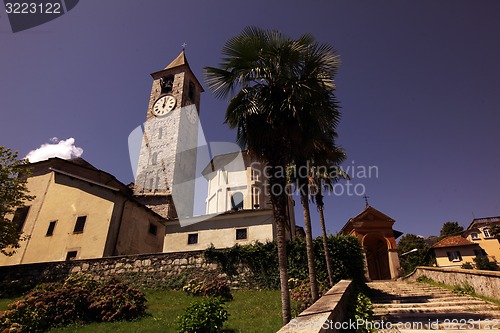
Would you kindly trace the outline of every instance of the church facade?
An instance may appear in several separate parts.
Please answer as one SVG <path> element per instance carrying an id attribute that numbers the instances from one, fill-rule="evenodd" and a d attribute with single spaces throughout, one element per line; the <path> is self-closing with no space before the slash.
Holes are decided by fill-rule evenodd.
<path id="1" fill-rule="evenodd" d="M 400 276 L 400 264 L 397 250 L 396 239 L 403 234 L 393 229 L 395 220 L 367 204 L 365 209 L 356 216 L 350 219 L 341 230 L 340 234 L 357 236 L 362 246 L 365 259 L 365 264 L 366 278 L 369 280 L 386 280 L 395 279 Z"/>

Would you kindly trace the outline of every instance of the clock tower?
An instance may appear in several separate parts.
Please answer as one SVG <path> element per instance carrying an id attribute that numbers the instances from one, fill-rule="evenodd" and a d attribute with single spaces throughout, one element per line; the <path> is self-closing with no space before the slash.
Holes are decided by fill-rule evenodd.
<path id="1" fill-rule="evenodd" d="M 192 216 L 194 204 L 194 181 L 196 177 L 196 154 L 198 138 L 198 117 L 200 105 L 200 94 L 204 90 L 190 68 L 184 50 L 166 68 L 151 74 L 153 81 L 143 132 L 143 137 L 139 156 L 134 189 L 134 194 L 137 199 L 160 215 L 168 219 Z"/>

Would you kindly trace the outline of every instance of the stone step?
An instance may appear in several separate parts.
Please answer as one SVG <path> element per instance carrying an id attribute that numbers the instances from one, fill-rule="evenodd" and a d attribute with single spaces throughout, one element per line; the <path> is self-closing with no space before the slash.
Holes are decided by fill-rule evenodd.
<path id="1" fill-rule="evenodd" d="M 415 306 L 411 308 L 380 308 L 374 309 L 374 314 L 377 315 L 398 314 L 407 313 L 419 313 L 423 314 L 440 313 L 444 313 L 473 312 L 477 312 L 487 310 L 495 310 L 499 309 L 496 306 L 488 304 L 487 305 L 483 304 L 474 305 L 464 304 L 462 305 L 438 306 Z"/>
<path id="2" fill-rule="evenodd" d="M 435 298 L 424 296 L 419 297 L 411 297 L 403 298 L 399 297 L 379 299 L 372 299 L 372 304 L 375 306 L 385 304 L 401 304 L 416 303 L 429 304 L 437 302 L 458 302 L 460 303 L 474 301 L 478 299 L 466 296 L 455 296 L 435 297 Z"/>
<path id="3" fill-rule="evenodd" d="M 496 328 L 500 333 L 500 306 L 466 295 L 458 295 L 448 290 L 437 287 L 417 284 L 409 284 L 402 282 L 377 282 L 368 284 L 371 289 L 369 295 L 372 301 L 374 313 L 374 319 L 379 326 L 379 333 L 398 332 L 434 332 L 438 331 L 445 332 L 470 332 L 490 330 Z M 390 330 L 386 329 L 388 324 L 394 328 Z"/>
<path id="4" fill-rule="evenodd" d="M 445 307 L 464 304 L 467 306 L 471 305 L 475 305 L 494 306 L 495 309 L 496 306 L 481 300 L 472 299 L 465 302 L 461 300 L 459 301 L 454 299 L 450 301 L 443 301 L 431 300 L 431 302 L 423 303 L 391 303 L 373 304 L 373 309 L 393 309 L 404 308 L 423 307 L 427 306 L 438 307 Z"/>

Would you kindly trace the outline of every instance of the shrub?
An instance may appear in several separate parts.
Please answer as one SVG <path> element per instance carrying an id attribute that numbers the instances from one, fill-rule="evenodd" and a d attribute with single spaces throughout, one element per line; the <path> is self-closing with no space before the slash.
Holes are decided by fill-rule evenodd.
<path id="1" fill-rule="evenodd" d="M 495 262 L 489 261 L 490 260 L 486 257 L 475 257 L 473 259 L 478 270 L 484 270 L 497 271 L 500 269 L 498 265 Z"/>
<path id="2" fill-rule="evenodd" d="M 198 333 L 202 332 L 207 333 L 212 333 L 221 332 L 224 322 L 228 320 L 229 315 L 227 311 L 223 306 L 224 302 L 222 298 L 218 297 L 217 298 L 209 297 L 191 303 L 187 308 L 185 313 L 177 318 L 177 332 L 182 333 Z"/>
<path id="3" fill-rule="evenodd" d="M 196 296 L 215 297 L 220 297 L 226 300 L 232 300 L 233 298 L 230 287 L 225 274 L 221 274 L 214 278 L 196 279 L 191 279 L 188 284 L 183 287 L 183 290 L 190 295 Z"/>
<path id="4" fill-rule="evenodd" d="M 80 275 L 67 278 L 64 284 L 58 283 L 50 283 L 37 286 L 22 299 L 9 304 L 9 308 L 0 319 L 0 331 L 15 332 L 34 332 L 46 330 L 50 328 L 77 322 L 82 323 L 96 321 L 109 321 L 135 318 L 145 314 L 146 300 L 143 293 L 115 280 L 109 280 L 105 282 L 97 282 L 92 277 Z"/>
<path id="5" fill-rule="evenodd" d="M 121 320 L 130 320 L 141 316 L 145 313 L 146 307 L 146 299 L 144 293 L 136 289 L 130 287 L 126 284 L 113 279 L 107 282 L 102 284 L 92 292 L 88 308 L 91 312 L 93 321 L 100 321 L 107 322 Z"/>
<path id="6" fill-rule="evenodd" d="M 204 254 L 208 262 L 217 263 L 223 272 L 231 276 L 235 276 L 240 272 L 242 267 L 248 269 L 249 273 L 247 277 L 248 281 L 261 288 L 279 289 L 279 266 L 277 260 L 277 243 L 275 242 L 257 243 L 242 246 L 238 245 L 228 249 L 216 249 L 212 247 L 206 250 Z M 353 236 L 335 235 L 328 237 L 328 246 L 334 269 L 334 283 L 344 279 L 351 279 L 358 284 L 364 282 L 364 270 L 363 253 L 358 239 Z M 296 239 L 287 243 L 288 263 L 288 272 L 290 277 L 303 280 L 308 278 L 308 271 L 305 241 Z M 322 238 L 314 239 L 315 262 L 318 281 L 322 281 L 328 278 Z"/>
<path id="7" fill-rule="evenodd" d="M 308 279 L 304 280 L 293 279 L 289 279 L 290 294 L 290 298 L 296 303 L 293 310 L 295 316 L 299 314 L 313 304 L 312 302 L 310 288 L 310 283 Z M 319 293 L 319 298 L 328 291 L 328 281 L 323 282 L 319 281 L 318 283 Z"/>
<path id="8" fill-rule="evenodd" d="M 461 268 L 464 269 L 472 269 L 474 268 L 472 264 L 469 262 L 464 262 L 466 263 L 462 264 Z"/>

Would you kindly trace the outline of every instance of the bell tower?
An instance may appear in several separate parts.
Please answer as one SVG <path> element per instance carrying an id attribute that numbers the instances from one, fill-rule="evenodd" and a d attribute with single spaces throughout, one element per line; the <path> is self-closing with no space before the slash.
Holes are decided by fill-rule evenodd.
<path id="1" fill-rule="evenodd" d="M 170 219 L 192 215 L 194 204 L 194 184 L 196 168 L 196 153 L 198 137 L 198 117 L 200 106 L 200 95 L 204 90 L 190 68 L 184 50 L 163 70 L 152 73 L 153 82 L 144 125 L 143 137 L 139 157 L 134 189 L 134 194 L 137 199 L 163 217 Z"/>

